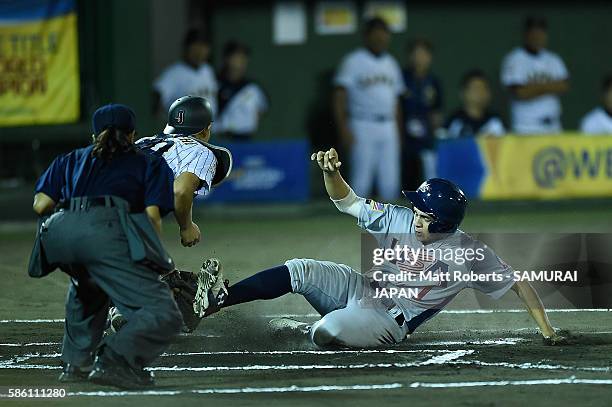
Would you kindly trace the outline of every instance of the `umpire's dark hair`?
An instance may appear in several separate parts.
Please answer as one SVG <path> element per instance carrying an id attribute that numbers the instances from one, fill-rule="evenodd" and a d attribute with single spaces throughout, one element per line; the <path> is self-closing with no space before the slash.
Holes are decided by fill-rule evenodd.
<path id="1" fill-rule="evenodd" d="M 184 37 L 183 42 L 183 48 L 185 49 L 192 44 L 197 42 L 201 42 L 209 44 L 210 43 L 209 39 L 207 35 L 202 29 L 192 28 L 187 31 Z"/>
<path id="2" fill-rule="evenodd" d="M 223 52 L 223 57 L 226 58 L 236 53 L 243 53 L 248 56 L 250 55 L 250 49 L 247 45 L 236 40 L 230 40 L 224 45 Z"/>
<path id="3" fill-rule="evenodd" d="M 365 22 L 365 23 L 363 31 L 365 35 L 368 35 L 373 31 L 377 29 L 381 29 L 390 33 L 391 31 L 388 24 L 387 23 L 383 18 L 379 17 L 373 17 L 369 19 Z"/>
<path id="4" fill-rule="evenodd" d="M 489 80 L 483 70 L 475 68 L 477 69 L 472 69 L 464 73 L 460 82 L 461 89 L 465 89 L 469 84 L 473 80 L 478 79 L 483 81 L 488 84 Z"/>
<path id="5" fill-rule="evenodd" d="M 92 156 L 106 160 L 112 160 L 117 153 L 136 151 L 136 148 L 129 133 L 124 130 L 113 128 L 115 127 L 110 127 L 103 130 L 101 133 L 94 137 L 94 146 L 92 152 Z"/>
<path id="6" fill-rule="evenodd" d="M 545 18 L 541 16 L 529 16 L 524 20 L 523 25 L 523 31 L 526 32 L 532 30 L 530 29 L 538 28 L 543 30 L 547 30 L 548 28 L 548 24 L 546 18 Z"/>
<path id="7" fill-rule="evenodd" d="M 433 53 L 434 48 L 432 43 L 429 39 L 422 37 L 417 37 L 407 43 L 407 47 L 406 48 L 409 53 L 412 53 L 415 49 L 420 48 L 427 50 L 430 54 L 434 54 Z"/>
<path id="8" fill-rule="evenodd" d="M 602 85 L 601 89 L 603 93 L 607 92 L 611 87 L 612 89 L 612 73 L 610 73 L 605 76 L 604 77 L 602 81 Z"/>

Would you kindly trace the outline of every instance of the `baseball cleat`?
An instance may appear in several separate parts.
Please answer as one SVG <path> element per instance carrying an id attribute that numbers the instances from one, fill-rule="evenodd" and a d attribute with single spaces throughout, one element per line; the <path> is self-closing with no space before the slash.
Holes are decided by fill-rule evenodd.
<path id="1" fill-rule="evenodd" d="M 108 346 L 104 346 L 96 357 L 93 368 L 88 377 L 89 381 L 97 384 L 114 386 L 123 389 L 142 389 L 154 386 L 154 377 L 152 373 L 141 369 L 137 369 L 129 365 L 125 359 L 120 355 L 112 351 Z"/>
<path id="2" fill-rule="evenodd" d="M 227 297 L 228 291 L 222 275 L 222 266 L 219 260 L 215 258 L 210 258 L 205 261 L 197 274 L 198 282 L 198 286 L 193 305 L 193 310 L 200 318 L 211 314 L 220 308 Z"/>
<path id="3" fill-rule="evenodd" d="M 273 319 L 268 322 L 268 327 L 271 333 L 276 335 L 293 334 L 307 335 L 310 331 L 311 325 L 304 322 L 299 321 L 288 318 L 283 317 Z"/>
<path id="4" fill-rule="evenodd" d="M 65 383 L 70 383 L 86 381 L 93 367 L 93 364 L 89 366 L 84 367 L 80 367 L 73 364 L 68 363 L 63 365 L 62 372 L 58 378 L 59 381 Z"/>

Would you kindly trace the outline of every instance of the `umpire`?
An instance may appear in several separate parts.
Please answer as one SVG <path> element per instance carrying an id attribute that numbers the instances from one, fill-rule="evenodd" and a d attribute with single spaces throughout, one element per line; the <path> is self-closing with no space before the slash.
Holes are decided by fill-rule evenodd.
<path id="1" fill-rule="evenodd" d="M 57 157 L 36 184 L 33 210 L 43 218 L 30 263 L 30 276 L 39 277 L 58 267 L 70 275 L 71 281 L 66 301 L 66 314 L 62 353 L 64 368 L 59 380 L 66 382 L 84 380 L 125 388 L 141 388 L 153 385 L 153 375 L 143 369 L 162 353 L 181 330 L 182 318 L 166 283 L 160 281 L 158 272 L 172 268 L 173 264 L 160 242 L 161 218 L 173 210 L 173 173 L 162 158 L 138 152 L 134 146 L 135 118 L 133 111 L 125 105 L 111 104 L 99 108 L 93 115 L 93 145 Z M 110 300 L 126 318 L 127 323 L 118 333 L 102 340 Z M 157 249 L 145 259 L 138 256 L 150 246 Z M 138 216 L 146 222 L 137 223 Z"/>

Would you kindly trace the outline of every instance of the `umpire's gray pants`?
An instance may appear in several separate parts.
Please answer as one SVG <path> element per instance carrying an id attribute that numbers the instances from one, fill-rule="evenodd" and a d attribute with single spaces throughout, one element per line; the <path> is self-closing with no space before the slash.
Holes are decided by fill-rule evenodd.
<path id="1" fill-rule="evenodd" d="M 54 214 L 47 222 L 47 230 L 42 232 L 42 244 L 49 262 L 73 266 L 72 278 L 66 301 L 65 329 L 62 350 L 62 361 L 80 366 L 91 365 L 93 352 L 100 344 L 105 325 L 110 299 L 127 320 L 127 324 L 116 334 L 105 339 L 105 344 L 122 356 L 134 367 L 140 368 L 149 364 L 164 351 L 181 330 L 182 317 L 166 283 L 160 281 L 156 272 L 132 262 L 128 250 L 128 245 L 115 208 L 93 207 L 86 211 L 65 211 Z"/>
<path id="2" fill-rule="evenodd" d="M 293 292 L 302 295 L 323 317 L 311 327 L 311 339 L 317 346 L 336 345 L 361 348 L 382 346 L 398 343 L 405 339 L 407 332 L 406 324 L 400 326 L 390 314 L 380 300 L 373 299 L 374 291 L 365 277 L 347 265 L 309 259 L 291 259 L 284 264 L 289 268 Z"/>

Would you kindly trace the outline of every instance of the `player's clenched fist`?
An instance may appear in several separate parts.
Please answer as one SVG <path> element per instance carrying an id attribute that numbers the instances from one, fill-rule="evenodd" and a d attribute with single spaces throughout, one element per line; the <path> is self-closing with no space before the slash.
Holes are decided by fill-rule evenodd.
<path id="1" fill-rule="evenodd" d="M 184 229 L 180 229 L 181 242 L 184 247 L 191 247 L 199 243 L 201 237 L 201 233 L 198 225 L 191 221 L 191 225 Z"/>
<path id="2" fill-rule="evenodd" d="M 334 148 L 332 148 L 327 151 L 319 151 L 311 155 L 311 160 L 316 161 L 319 167 L 324 171 L 329 173 L 334 172 L 341 166 L 341 162 L 339 160 L 338 154 Z"/>

